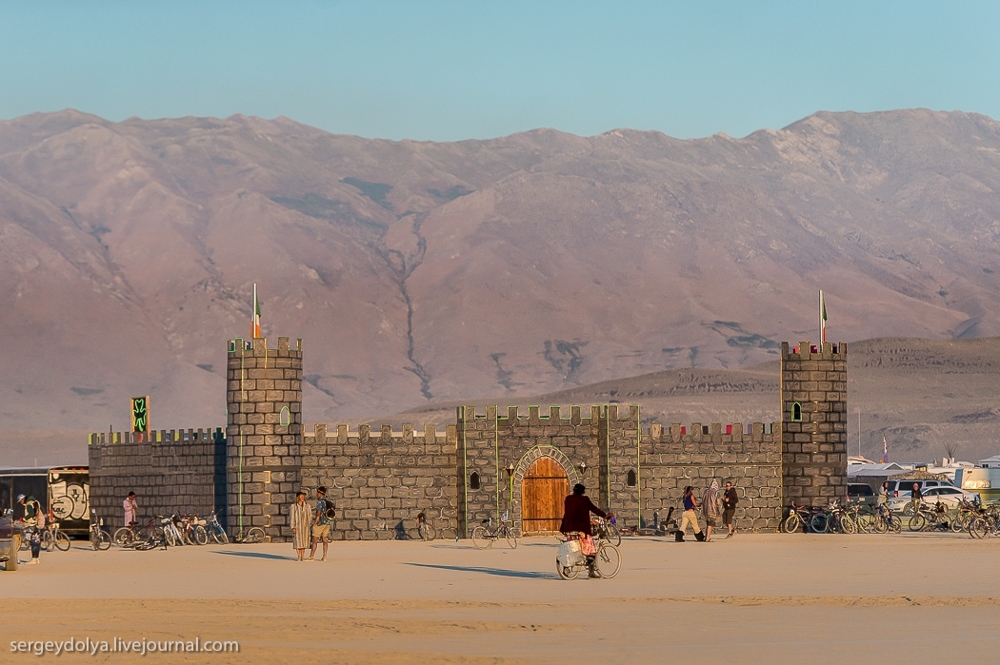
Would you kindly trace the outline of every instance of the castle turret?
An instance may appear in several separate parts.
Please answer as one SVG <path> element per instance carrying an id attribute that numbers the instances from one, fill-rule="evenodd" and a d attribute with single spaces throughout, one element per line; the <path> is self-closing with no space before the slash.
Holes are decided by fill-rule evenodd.
<path id="1" fill-rule="evenodd" d="M 227 403 L 227 451 L 228 525 L 231 534 L 255 526 L 262 527 L 271 541 L 291 538 L 285 507 L 292 503 L 301 483 L 302 401 L 302 361 L 301 338 L 292 349 L 288 338 L 280 337 L 276 349 L 268 349 L 266 337 L 255 339 L 250 344 L 239 338 L 229 341 Z"/>
<path id="2" fill-rule="evenodd" d="M 799 346 L 790 349 L 788 343 L 782 343 L 781 354 L 780 391 L 782 414 L 782 448 L 783 504 L 793 500 L 798 504 L 823 505 L 833 498 L 845 496 L 847 481 L 847 344 L 824 343 L 821 348 L 801 341 Z"/>

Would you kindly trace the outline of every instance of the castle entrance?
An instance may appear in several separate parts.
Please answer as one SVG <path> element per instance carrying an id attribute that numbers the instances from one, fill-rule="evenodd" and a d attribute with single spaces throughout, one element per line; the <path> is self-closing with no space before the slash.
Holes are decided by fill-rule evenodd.
<path id="1" fill-rule="evenodd" d="M 550 457 L 540 457 L 527 469 L 521 484 L 522 534 L 534 534 L 558 531 L 561 523 L 565 499 L 569 492 L 569 482 L 566 471 L 556 460 Z"/>

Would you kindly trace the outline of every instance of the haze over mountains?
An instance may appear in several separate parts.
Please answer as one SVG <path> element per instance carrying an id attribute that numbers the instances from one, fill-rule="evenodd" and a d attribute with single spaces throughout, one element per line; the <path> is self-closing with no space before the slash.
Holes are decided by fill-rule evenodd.
<path id="1" fill-rule="evenodd" d="M 780 341 L 817 340 L 817 289 L 826 291 L 832 341 L 905 336 L 946 340 L 1000 335 L 1000 123 L 981 115 L 910 110 L 870 114 L 818 113 L 779 131 L 763 130 L 739 140 L 720 135 L 684 142 L 653 132 L 618 130 L 586 138 L 543 129 L 491 140 L 451 143 L 395 142 L 334 135 L 281 118 L 269 121 L 250 117 L 109 121 L 74 111 L 29 115 L 0 125 L 0 429 L 125 429 L 129 396 L 150 395 L 154 429 L 223 424 L 226 339 L 248 335 L 251 283 L 259 284 L 265 336 L 303 337 L 307 381 L 304 408 L 308 422 L 347 420 L 435 403 L 536 395 L 673 368 L 736 369 L 775 359 Z"/>

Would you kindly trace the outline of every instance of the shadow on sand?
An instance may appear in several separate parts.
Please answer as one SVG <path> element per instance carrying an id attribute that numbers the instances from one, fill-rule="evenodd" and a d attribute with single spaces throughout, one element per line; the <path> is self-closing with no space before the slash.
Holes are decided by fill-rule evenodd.
<path id="1" fill-rule="evenodd" d="M 430 564 L 410 562 L 405 565 L 451 571 L 481 573 L 489 575 L 530 579 L 548 579 L 559 578 L 555 573 L 551 574 L 529 571 L 519 571 L 495 568 L 471 566 L 461 566 Z"/>
<path id="2" fill-rule="evenodd" d="M 216 551 L 212 553 L 222 555 L 255 558 L 274 560 L 294 560 L 295 556 L 288 556 L 248 551 Z"/>

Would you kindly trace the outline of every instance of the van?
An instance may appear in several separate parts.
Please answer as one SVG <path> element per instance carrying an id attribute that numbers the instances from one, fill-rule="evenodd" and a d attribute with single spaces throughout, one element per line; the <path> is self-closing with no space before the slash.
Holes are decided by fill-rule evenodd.
<path id="1" fill-rule="evenodd" d="M 874 492 L 870 485 L 863 483 L 848 483 L 846 497 L 848 502 L 858 502 L 870 505 L 874 504 Z"/>
<path id="2" fill-rule="evenodd" d="M 900 479 L 894 480 L 890 479 L 888 481 L 888 490 L 890 498 L 895 498 L 912 491 L 913 484 L 917 484 L 921 491 L 930 487 L 943 486 L 954 486 L 946 480 L 924 479 Z"/>

